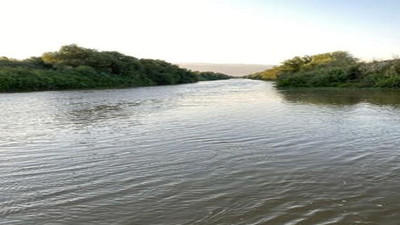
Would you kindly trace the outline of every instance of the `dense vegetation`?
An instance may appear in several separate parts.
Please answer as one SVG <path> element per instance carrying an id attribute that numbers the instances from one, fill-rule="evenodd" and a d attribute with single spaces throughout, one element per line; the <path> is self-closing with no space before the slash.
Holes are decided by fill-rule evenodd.
<path id="1" fill-rule="evenodd" d="M 215 80 L 219 80 L 230 79 L 231 77 L 227 75 L 221 73 L 209 72 L 196 72 L 198 71 L 194 72 L 197 74 L 199 81 Z"/>
<path id="2" fill-rule="evenodd" d="M 284 61 L 281 65 L 265 71 L 248 76 L 247 78 L 266 80 L 276 80 L 277 87 L 373 87 L 396 88 L 400 88 L 400 59 L 367 63 L 361 62 L 357 59 L 352 57 L 348 52 L 335 52 L 315 55 L 311 56 L 297 57 Z"/>
<path id="3" fill-rule="evenodd" d="M 102 52 L 91 49 L 83 48 L 76 45 L 62 46 L 58 52 L 51 52 L 45 53 L 40 57 L 34 57 L 24 60 L 17 60 L 0 57 L 0 91 L 4 92 L 19 91 L 50 90 L 70 89 L 93 88 L 122 87 L 126 87 L 191 83 L 206 80 L 229 79 L 229 76 L 210 72 L 193 72 L 179 67 L 161 60 L 141 59 L 124 55 L 118 52 L 110 51 L 104 51 Z"/>

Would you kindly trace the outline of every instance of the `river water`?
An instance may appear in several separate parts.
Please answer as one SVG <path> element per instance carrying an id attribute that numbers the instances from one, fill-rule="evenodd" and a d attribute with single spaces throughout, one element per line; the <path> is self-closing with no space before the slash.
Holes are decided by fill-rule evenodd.
<path id="1" fill-rule="evenodd" d="M 0 94 L 0 224 L 253 224 L 290 225 L 301 224 L 400 224 L 400 92 L 387 90 L 320 89 L 310 90 L 303 89 L 277 90 L 271 82 L 235 79 L 223 81 L 201 82 L 194 84 L 126 89 L 70 91 Z"/>

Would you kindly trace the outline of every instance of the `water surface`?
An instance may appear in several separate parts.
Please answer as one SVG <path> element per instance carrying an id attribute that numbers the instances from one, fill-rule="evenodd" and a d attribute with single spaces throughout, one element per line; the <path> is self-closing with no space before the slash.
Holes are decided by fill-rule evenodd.
<path id="1" fill-rule="evenodd" d="M 369 90 L 307 89 L 278 90 L 269 82 L 236 79 L 183 85 L 126 89 L 0 94 L 0 224 L 240 224 L 400 224 L 400 91 Z"/>

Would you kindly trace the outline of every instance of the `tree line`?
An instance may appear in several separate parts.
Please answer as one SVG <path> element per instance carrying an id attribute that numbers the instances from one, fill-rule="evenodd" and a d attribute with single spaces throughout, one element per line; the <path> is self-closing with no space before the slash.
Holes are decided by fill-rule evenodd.
<path id="1" fill-rule="evenodd" d="M 250 75 L 245 77 L 250 79 L 271 80 L 275 80 L 278 87 L 370 87 L 393 88 L 400 88 L 400 59 L 380 61 L 368 62 L 362 62 L 347 52 L 341 51 L 334 52 L 314 55 L 310 56 L 296 57 L 285 61 L 280 65 L 268 70 Z"/>
<path id="2" fill-rule="evenodd" d="M 0 91 L 4 92 L 21 91 L 53 90 L 74 89 L 100 88 L 119 87 L 126 87 L 179 84 L 192 83 L 199 81 L 210 80 L 229 79 L 230 77 L 224 74 L 209 72 L 194 72 L 161 60 L 145 59 L 140 59 L 130 56 L 125 55 L 115 51 L 98 51 L 93 49 L 85 48 L 73 44 L 60 47 L 58 51 L 45 53 L 38 57 L 33 57 L 23 60 L 10 59 L 6 57 L 0 57 Z"/>

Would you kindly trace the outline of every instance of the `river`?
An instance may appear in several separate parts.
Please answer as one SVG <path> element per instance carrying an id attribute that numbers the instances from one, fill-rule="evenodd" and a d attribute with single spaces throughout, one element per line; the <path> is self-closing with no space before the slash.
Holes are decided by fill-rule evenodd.
<path id="1" fill-rule="evenodd" d="M 388 90 L 320 89 L 310 90 L 305 89 L 279 90 L 270 82 L 235 79 L 222 81 L 201 82 L 192 84 L 124 89 L 64 91 L 0 94 L 0 224 L 197 224 L 269 224 L 273 225 L 328 224 L 400 224 L 400 92 Z"/>

